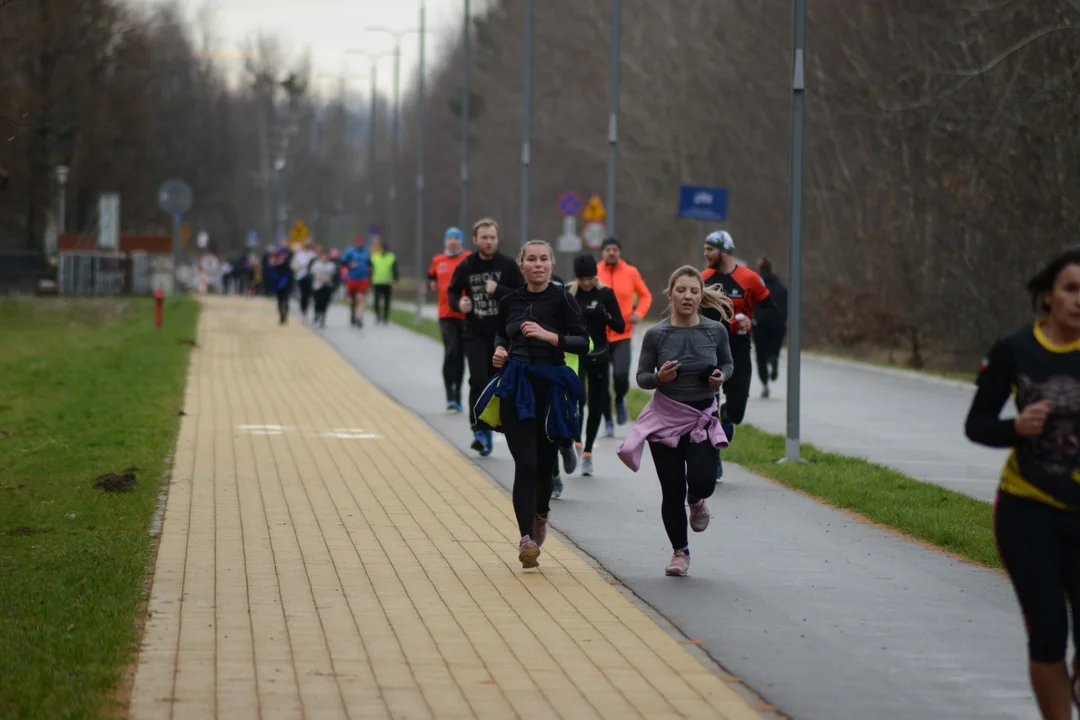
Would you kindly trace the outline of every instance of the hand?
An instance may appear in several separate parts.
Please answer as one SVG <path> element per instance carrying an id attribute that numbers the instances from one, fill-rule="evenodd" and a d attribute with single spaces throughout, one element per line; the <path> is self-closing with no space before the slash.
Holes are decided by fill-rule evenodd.
<path id="1" fill-rule="evenodd" d="M 670 382 L 676 379 L 679 364 L 675 361 L 666 361 L 661 367 L 657 373 L 657 381 L 664 383 Z"/>
<path id="2" fill-rule="evenodd" d="M 708 387 L 713 390 L 717 390 L 720 389 L 724 381 L 723 373 L 717 368 L 708 378 Z"/>
<path id="3" fill-rule="evenodd" d="M 642 318 L 635 310 L 630 316 L 629 321 L 631 325 L 635 325 L 641 322 Z"/>
<path id="4" fill-rule="evenodd" d="M 508 357 L 508 351 L 503 347 L 497 347 L 493 356 L 492 363 L 496 369 L 501 369 L 505 364 Z"/>
<path id="5" fill-rule="evenodd" d="M 736 318 L 737 327 L 740 332 L 749 332 L 752 326 L 751 319 L 743 315 L 743 316 Z"/>
<path id="6" fill-rule="evenodd" d="M 430 291 L 433 292 L 437 291 L 437 282 L 435 281 L 429 281 L 428 286 Z"/>
<path id="7" fill-rule="evenodd" d="M 473 308 L 472 300 L 467 296 L 463 296 L 459 301 L 458 307 L 460 312 L 464 314 L 467 314 L 471 312 Z"/>
<path id="8" fill-rule="evenodd" d="M 554 346 L 558 343 L 558 334 L 546 330 L 536 323 L 531 321 L 526 321 L 521 326 L 521 332 L 524 337 L 537 339 L 541 341 L 546 342 Z"/>
<path id="9" fill-rule="evenodd" d="M 489 295 L 494 295 L 496 291 L 497 287 L 497 283 L 494 279 L 490 279 L 486 281 L 485 287 L 486 291 Z"/>
<path id="10" fill-rule="evenodd" d="M 1051 411 L 1051 403 L 1048 399 L 1027 405 L 1014 420 L 1014 426 L 1018 434 L 1026 438 L 1034 437 L 1041 434 L 1045 426 L 1045 422 Z"/>

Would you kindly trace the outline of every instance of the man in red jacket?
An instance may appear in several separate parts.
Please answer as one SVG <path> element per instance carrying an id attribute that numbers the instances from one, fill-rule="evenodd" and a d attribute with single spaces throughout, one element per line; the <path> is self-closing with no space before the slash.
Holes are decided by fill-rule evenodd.
<path id="1" fill-rule="evenodd" d="M 751 356 L 751 338 L 752 318 L 755 307 L 772 308 L 774 303 L 762 278 L 748 267 L 738 264 L 733 256 L 735 248 L 731 235 L 726 231 L 709 233 L 704 242 L 704 257 L 708 266 L 702 273 L 706 286 L 719 286 L 733 302 L 735 316 L 729 324 L 729 342 L 734 363 L 734 372 L 723 385 L 724 401 L 720 408 L 719 415 L 725 433 L 730 441 L 735 433 L 735 427 L 743 421 L 748 400 L 753 370 Z M 703 309 L 701 314 L 718 321 L 723 320 L 715 310 Z M 722 464 L 718 464 L 717 481 L 723 474 Z"/>

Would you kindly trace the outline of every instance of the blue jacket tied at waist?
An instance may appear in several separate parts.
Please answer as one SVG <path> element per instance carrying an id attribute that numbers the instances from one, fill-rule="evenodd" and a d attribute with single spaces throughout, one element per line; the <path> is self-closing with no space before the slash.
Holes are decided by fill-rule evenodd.
<path id="1" fill-rule="evenodd" d="M 569 366 L 548 364 L 526 365 L 518 360 L 507 359 L 506 364 L 485 388 L 475 407 L 478 418 L 494 397 L 499 398 L 500 402 L 515 402 L 518 417 L 523 420 L 536 419 L 536 397 L 529 378 L 533 377 L 546 381 L 550 384 L 548 409 L 544 424 L 546 436 L 551 440 L 574 439 L 580 434 L 580 418 L 578 414 L 578 404 L 582 394 L 582 384 L 577 374 Z"/>

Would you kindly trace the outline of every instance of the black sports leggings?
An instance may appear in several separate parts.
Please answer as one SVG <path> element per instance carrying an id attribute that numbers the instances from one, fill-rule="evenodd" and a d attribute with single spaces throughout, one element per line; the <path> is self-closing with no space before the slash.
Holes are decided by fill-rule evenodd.
<path id="1" fill-rule="evenodd" d="M 445 391 L 448 402 L 461 402 L 461 386 L 464 378 L 465 358 L 464 320 L 459 318 L 441 318 L 439 322 L 444 348 L 444 356 L 442 370 Z"/>
<path id="2" fill-rule="evenodd" d="M 767 385 L 774 370 L 778 368 L 780 353 L 786 332 L 784 325 L 775 323 L 755 327 L 753 336 L 758 375 L 763 385 Z"/>
<path id="3" fill-rule="evenodd" d="M 374 307 L 377 320 L 382 320 L 384 324 L 389 322 L 389 318 L 391 306 L 393 286 L 388 284 L 379 284 L 373 286 L 374 292 Z"/>
<path id="4" fill-rule="evenodd" d="M 605 399 L 604 416 L 609 422 L 612 418 L 612 399 L 616 403 L 623 401 L 630 388 L 630 382 L 629 378 L 632 361 L 631 339 L 626 339 L 608 343 L 608 350 L 612 371 L 614 390 L 615 394 L 613 399 L 605 386 Z"/>
<path id="5" fill-rule="evenodd" d="M 1072 628 L 1074 643 L 1080 648 L 1080 517 L 1080 512 L 1062 510 L 1038 501 L 1023 498 L 999 491 L 994 508 L 994 526 L 999 555 L 1012 582 L 1027 625 L 1029 657 L 1033 662 L 1052 663 L 1065 660 L 1069 627 L 1069 614 L 1065 603 L 1068 596 L 1074 621 Z"/>
<path id="6" fill-rule="evenodd" d="M 579 404 L 579 416 L 588 420 L 584 423 L 585 429 L 585 441 L 583 451 L 591 454 L 604 414 L 608 384 L 610 380 L 610 367 L 607 353 L 597 356 L 586 356 L 581 358 L 581 369 L 580 376 L 585 386 L 585 391 Z"/>
<path id="7" fill-rule="evenodd" d="M 495 338 L 479 337 L 475 335 L 466 335 L 464 342 L 464 350 L 469 372 L 469 403 L 470 423 L 473 431 L 489 429 L 486 423 L 479 421 L 475 413 L 475 406 L 488 383 L 496 371 L 492 363 L 495 347 Z"/>
<path id="8" fill-rule="evenodd" d="M 680 439 L 679 445 L 674 448 L 655 442 L 648 443 L 662 490 L 662 518 L 673 549 L 677 551 L 688 547 L 686 504 L 710 497 L 713 493 L 716 485 L 716 469 L 719 456 L 718 450 L 707 440 L 700 443 L 691 443 L 689 434 Z"/>
<path id="9" fill-rule="evenodd" d="M 722 391 L 724 395 L 724 402 L 720 409 L 719 416 L 722 420 L 737 425 L 743 421 L 746 410 L 752 378 L 751 342 L 749 336 L 731 335 L 730 340 L 730 347 L 733 359 L 734 367 L 731 377 L 726 380 L 722 386 Z"/>
<path id="10" fill-rule="evenodd" d="M 513 502 L 521 536 L 532 536 L 536 514 L 546 515 L 549 511 L 550 502 L 553 486 L 553 470 L 557 458 L 558 446 L 547 438 L 543 420 L 547 410 L 549 387 L 547 382 L 533 378 L 531 381 L 536 401 L 536 418 L 528 420 L 519 419 L 515 402 L 504 402 L 500 404 L 502 429 L 515 464 L 513 494 Z"/>

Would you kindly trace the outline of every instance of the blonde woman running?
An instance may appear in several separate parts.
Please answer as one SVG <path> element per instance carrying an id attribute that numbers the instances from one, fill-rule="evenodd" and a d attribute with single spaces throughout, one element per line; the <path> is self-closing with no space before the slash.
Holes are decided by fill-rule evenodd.
<path id="1" fill-rule="evenodd" d="M 636 473 L 644 446 L 648 443 L 662 490 L 662 517 L 674 554 L 665 571 L 668 576 L 686 576 L 690 561 L 685 504 L 690 504 L 690 526 L 696 533 L 706 530 L 710 517 L 705 500 L 713 494 L 719 449 L 727 446 L 727 439 L 716 416 L 717 391 L 732 373 L 733 365 L 726 325 L 732 317 L 732 303 L 719 288 L 706 288 L 699 270 L 691 266 L 682 266 L 671 275 L 667 289 L 670 316 L 648 330 L 643 339 L 636 380 L 641 389 L 656 390 L 617 452 L 621 460 Z M 699 315 L 702 307 L 719 311 L 725 322 L 718 322 Z"/>

